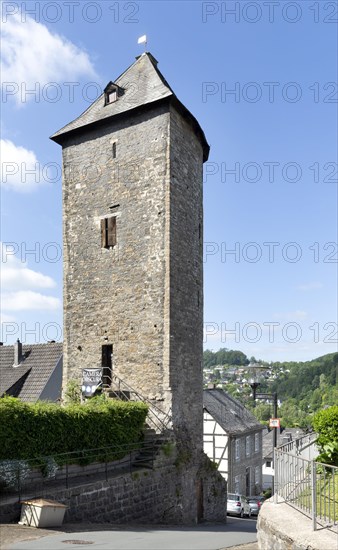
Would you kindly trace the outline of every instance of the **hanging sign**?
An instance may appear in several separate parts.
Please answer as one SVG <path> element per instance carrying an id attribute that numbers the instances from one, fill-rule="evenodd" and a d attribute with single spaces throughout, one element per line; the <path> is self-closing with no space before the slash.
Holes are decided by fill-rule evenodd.
<path id="1" fill-rule="evenodd" d="M 88 369 L 83 369 L 83 384 L 86 385 L 97 385 L 101 383 L 102 379 L 102 368 L 92 368 Z"/>
<path id="2" fill-rule="evenodd" d="M 280 419 L 278 418 L 270 418 L 269 423 L 269 427 L 272 428 L 280 428 Z"/>
<path id="3" fill-rule="evenodd" d="M 88 397 L 92 396 L 95 392 L 98 386 L 102 385 L 102 368 L 91 368 L 89 369 L 83 369 L 82 374 L 82 392 L 84 396 Z"/>

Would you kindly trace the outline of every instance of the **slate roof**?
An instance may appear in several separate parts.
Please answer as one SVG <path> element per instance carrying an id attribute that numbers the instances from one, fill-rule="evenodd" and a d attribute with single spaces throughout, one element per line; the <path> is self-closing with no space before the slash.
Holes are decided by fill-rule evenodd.
<path id="1" fill-rule="evenodd" d="M 203 406 L 222 428 L 230 435 L 236 435 L 264 429 L 264 428 L 256 418 L 238 401 L 225 392 L 223 389 L 203 389 Z"/>
<path id="2" fill-rule="evenodd" d="M 22 345 L 23 360 L 18 367 L 13 367 L 14 357 L 14 346 L 0 346 L 0 398 L 5 393 L 18 397 L 24 401 L 37 401 L 39 398 L 62 355 L 62 343 L 48 343 L 44 344 Z"/>
<path id="3" fill-rule="evenodd" d="M 263 459 L 272 459 L 273 455 L 273 428 L 269 433 L 268 428 L 264 427 L 263 436 Z M 279 429 L 277 429 L 277 447 L 287 442 L 285 438 L 287 438 L 290 433 L 293 441 L 294 440 L 306 434 L 302 429 L 298 428 L 285 428 L 281 434 Z"/>
<path id="4" fill-rule="evenodd" d="M 148 107 L 154 103 L 169 98 L 182 113 L 189 122 L 193 125 L 194 129 L 199 136 L 204 150 L 204 160 L 208 160 L 209 146 L 202 130 L 198 122 L 188 110 L 178 99 L 160 71 L 157 69 L 157 61 L 148 51 L 139 56 L 136 60 L 126 71 L 115 80 L 113 84 L 117 85 L 122 90 L 122 95 L 113 103 L 105 105 L 104 96 L 104 92 L 78 117 L 53 134 L 50 138 L 61 145 L 65 138 L 71 133 L 73 134 L 89 126 L 104 122 L 113 117 L 142 108 Z"/>

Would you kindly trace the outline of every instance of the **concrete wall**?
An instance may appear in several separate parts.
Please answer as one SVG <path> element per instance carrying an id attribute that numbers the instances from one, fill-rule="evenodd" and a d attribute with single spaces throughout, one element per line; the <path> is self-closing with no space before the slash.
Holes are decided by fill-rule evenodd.
<path id="1" fill-rule="evenodd" d="M 257 529 L 258 546 L 259 550 L 337 550 L 337 534 L 326 529 L 322 529 L 315 531 L 312 530 L 312 520 L 308 518 L 293 508 L 282 502 L 274 504 L 271 499 L 264 503 L 258 516 Z"/>

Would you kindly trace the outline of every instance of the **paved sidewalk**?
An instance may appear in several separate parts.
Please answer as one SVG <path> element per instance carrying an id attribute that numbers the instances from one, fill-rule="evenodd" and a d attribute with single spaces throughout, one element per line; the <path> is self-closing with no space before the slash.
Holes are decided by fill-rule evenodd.
<path id="1" fill-rule="evenodd" d="M 187 527 L 161 526 L 127 526 L 104 524 L 64 524 L 61 528 L 49 529 L 41 529 L 13 524 L 0 525 L 0 550 L 64 550 L 81 547 L 82 550 L 198 550 L 221 550 L 225 549 L 248 550 L 258 550 L 255 530 L 256 522 L 251 522 L 244 520 L 230 520 L 227 524 L 217 525 L 202 524 L 197 526 Z"/>

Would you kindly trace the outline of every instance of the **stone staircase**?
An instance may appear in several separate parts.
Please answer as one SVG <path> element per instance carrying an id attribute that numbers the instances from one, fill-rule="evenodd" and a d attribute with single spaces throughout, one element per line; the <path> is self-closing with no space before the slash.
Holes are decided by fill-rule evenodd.
<path id="1" fill-rule="evenodd" d="M 167 440 L 166 436 L 155 432 L 153 428 L 147 427 L 144 431 L 144 438 L 142 448 L 133 462 L 133 467 L 138 468 L 142 468 L 153 469 L 154 465 L 154 461 L 159 452 L 161 447 Z"/>

